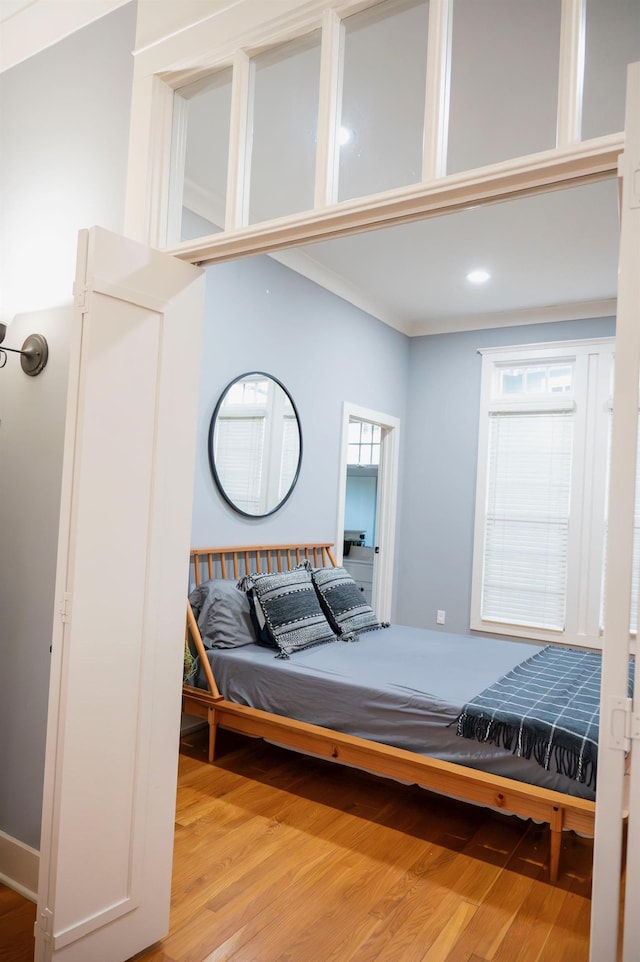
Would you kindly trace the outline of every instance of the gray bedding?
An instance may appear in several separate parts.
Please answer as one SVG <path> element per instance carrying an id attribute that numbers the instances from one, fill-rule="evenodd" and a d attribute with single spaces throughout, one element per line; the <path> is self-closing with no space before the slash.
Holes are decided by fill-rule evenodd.
<path id="1" fill-rule="evenodd" d="M 275 657 L 274 651 L 255 645 L 225 650 L 207 651 L 221 693 L 231 701 L 466 766 L 586 798 L 594 798 L 593 790 L 555 771 L 547 771 L 534 760 L 520 758 L 503 749 L 457 736 L 454 723 L 464 704 L 541 648 L 527 643 L 447 634 L 392 624 L 390 628 L 365 633 L 354 643 L 335 642 L 299 652 L 286 661 Z M 195 684 L 207 687 L 202 677 Z"/>

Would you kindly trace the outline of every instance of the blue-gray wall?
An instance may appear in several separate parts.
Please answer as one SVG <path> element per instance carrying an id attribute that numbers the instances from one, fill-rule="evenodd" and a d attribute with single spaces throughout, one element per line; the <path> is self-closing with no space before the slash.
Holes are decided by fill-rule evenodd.
<path id="1" fill-rule="evenodd" d="M 404 420 L 409 360 L 409 339 L 265 255 L 208 268 L 205 328 L 203 347 L 192 543 L 196 546 L 294 542 L 301 539 L 334 542 L 336 537 L 342 405 L 345 400 Z M 211 478 L 207 454 L 208 425 L 217 400 L 227 383 L 239 374 L 253 370 L 265 371 L 277 377 L 291 393 L 302 421 L 303 455 L 299 479 L 292 495 L 278 512 L 264 519 L 247 519 L 234 512 L 220 496 Z"/>
<path id="2" fill-rule="evenodd" d="M 435 628 L 436 610 L 446 610 L 444 631 L 467 633 L 469 628 L 481 366 L 480 348 L 611 335 L 615 332 L 614 318 L 562 322 L 429 336 L 409 339 L 264 255 L 208 268 L 192 532 L 193 546 L 336 539 L 341 405 L 345 400 L 401 418 L 402 440 L 393 620 L 406 624 Z M 298 485 L 282 509 L 266 519 L 247 519 L 235 513 L 220 496 L 211 477 L 207 453 L 209 422 L 218 397 L 231 379 L 250 370 L 268 371 L 282 381 L 292 394 L 300 415 L 303 432 L 303 462 Z"/>
<path id="3" fill-rule="evenodd" d="M 123 227 L 135 26 L 135 3 L 118 10 L 0 75 L 1 136 L 0 167 L 0 310 L 18 316 L 9 327 L 5 344 L 18 348 L 28 333 L 39 330 L 49 341 L 49 364 L 37 379 L 26 378 L 14 356 L 0 377 L 0 831 L 33 847 L 39 847 L 55 573 L 68 365 L 69 332 L 78 230 L 97 224 L 121 232 Z"/>
<path id="4" fill-rule="evenodd" d="M 411 341 L 401 517 L 396 550 L 396 622 L 436 629 L 436 610 L 446 610 L 445 632 L 469 633 L 469 628 L 481 366 L 480 348 L 613 335 L 615 321 L 611 318 L 545 324 L 421 337 Z"/>

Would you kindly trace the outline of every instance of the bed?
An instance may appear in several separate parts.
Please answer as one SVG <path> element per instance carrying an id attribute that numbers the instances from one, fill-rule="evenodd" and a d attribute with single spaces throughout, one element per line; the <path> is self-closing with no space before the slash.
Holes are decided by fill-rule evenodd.
<path id="1" fill-rule="evenodd" d="M 267 739 L 281 745 L 472 802 L 549 824 L 550 830 L 549 872 L 551 881 L 557 881 L 563 829 L 593 836 L 595 814 L 594 787 L 561 773 L 491 744 L 459 737 L 456 723 L 465 704 L 499 677 L 540 651 L 539 647 L 521 643 L 472 638 L 396 626 L 368 631 L 352 644 L 338 643 L 311 646 L 282 661 L 272 650 L 253 643 L 231 648 L 205 648 L 193 608 L 187 603 L 187 651 L 194 653 L 196 673 L 183 687 L 183 712 L 207 721 L 209 729 L 209 762 L 214 762 L 217 728 Z M 297 544 L 191 550 L 191 586 L 239 580 L 254 573 L 286 572 L 305 563 L 313 569 L 336 567 L 330 544 Z M 429 686 L 415 683 L 420 674 L 430 677 Z M 389 661 L 389 649 L 405 653 Z M 465 663 L 472 671 L 459 671 Z"/>

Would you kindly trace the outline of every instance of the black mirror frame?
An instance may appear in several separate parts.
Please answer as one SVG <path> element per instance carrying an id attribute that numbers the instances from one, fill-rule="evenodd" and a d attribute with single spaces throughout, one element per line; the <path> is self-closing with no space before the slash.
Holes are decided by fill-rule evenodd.
<path id="1" fill-rule="evenodd" d="M 271 516 L 283 506 L 291 495 L 298 481 L 302 462 L 303 444 L 303 437 L 300 417 L 296 406 L 290 393 L 280 380 L 273 375 L 263 371 L 253 370 L 239 375 L 228 382 L 218 399 L 211 418 L 208 432 L 207 449 L 209 464 L 212 476 L 219 493 L 231 508 L 237 513 L 249 519 L 259 520 Z M 267 378 L 279 386 L 290 401 L 297 422 L 299 439 L 299 452 L 296 470 L 286 495 L 269 511 L 259 514 L 254 514 L 244 511 L 235 504 L 226 493 L 215 465 L 213 443 L 216 421 L 221 407 L 230 388 L 235 384 L 250 376 L 257 376 L 255 375 Z"/>

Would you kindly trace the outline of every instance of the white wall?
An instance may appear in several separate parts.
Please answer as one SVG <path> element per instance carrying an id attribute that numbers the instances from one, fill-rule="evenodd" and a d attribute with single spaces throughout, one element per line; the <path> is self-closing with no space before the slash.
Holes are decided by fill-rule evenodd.
<path id="1" fill-rule="evenodd" d="M 97 224 L 109 229 L 123 230 L 124 206 L 135 23 L 135 4 L 129 4 L 0 75 L 0 98 L 2 125 L 2 151 L 0 155 L 0 319 L 7 323 L 16 313 L 46 308 L 70 301 L 75 270 L 76 237 L 79 229 Z"/>
<path id="2" fill-rule="evenodd" d="M 3 320 L 38 309 L 37 317 L 18 316 L 10 325 L 5 344 L 19 348 L 27 333 L 45 333 L 50 347 L 48 367 L 36 378 L 26 377 L 14 355 L 0 373 L 0 677 L 0 831 L 35 848 L 39 846 L 49 664 L 68 355 L 68 337 L 78 229 L 96 224 L 121 231 L 124 217 L 124 199 L 135 20 L 134 4 L 121 8 L 34 57 L 0 75 L 0 100 L 2 108 L 2 151 L 0 159 L 0 291 Z"/>

